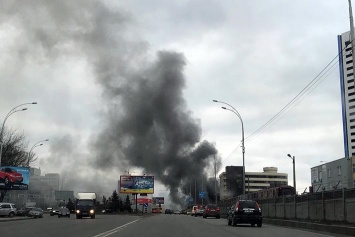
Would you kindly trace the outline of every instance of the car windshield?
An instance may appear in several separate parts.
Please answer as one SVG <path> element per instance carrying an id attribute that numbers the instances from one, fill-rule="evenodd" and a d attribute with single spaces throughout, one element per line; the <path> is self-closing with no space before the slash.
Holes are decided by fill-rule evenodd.
<path id="1" fill-rule="evenodd" d="M 249 208 L 254 208 L 255 210 L 256 206 L 256 202 L 252 201 L 242 201 L 239 203 L 239 207 L 240 209 Z"/>

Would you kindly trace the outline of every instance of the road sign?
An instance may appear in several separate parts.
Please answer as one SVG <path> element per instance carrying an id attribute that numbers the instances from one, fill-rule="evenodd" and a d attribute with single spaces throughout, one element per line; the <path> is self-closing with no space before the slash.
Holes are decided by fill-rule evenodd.
<path id="1" fill-rule="evenodd" d="M 143 203 L 144 207 L 148 207 L 148 203 L 144 203 L 144 205 Z"/>
<path id="2" fill-rule="evenodd" d="M 206 192 L 200 192 L 199 194 L 199 198 L 206 198 L 207 195 Z"/>

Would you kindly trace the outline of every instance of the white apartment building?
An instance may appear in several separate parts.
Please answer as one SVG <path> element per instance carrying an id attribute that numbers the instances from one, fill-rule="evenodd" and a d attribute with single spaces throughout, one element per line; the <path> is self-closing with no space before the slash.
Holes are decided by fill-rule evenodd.
<path id="1" fill-rule="evenodd" d="M 342 111 L 343 125 L 344 145 L 344 149 L 345 157 L 349 158 L 350 157 L 355 156 L 355 88 L 353 64 L 352 55 L 351 45 L 349 40 L 350 34 L 349 32 L 346 32 L 341 35 L 338 35 L 338 43 L 339 61 L 340 77 L 341 93 Z"/>
<path id="2" fill-rule="evenodd" d="M 253 192 L 258 191 L 264 189 L 275 187 L 286 185 L 288 185 L 288 173 L 278 173 L 278 167 L 264 167 L 262 172 L 245 172 L 245 193 Z M 228 183 L 237 183 L 233 180 L 227 180 L 227 172 L 223 172 L 219 175 L 220 183 L 220 199 L 222 200 L 233 196 L 228 188 Z"/>

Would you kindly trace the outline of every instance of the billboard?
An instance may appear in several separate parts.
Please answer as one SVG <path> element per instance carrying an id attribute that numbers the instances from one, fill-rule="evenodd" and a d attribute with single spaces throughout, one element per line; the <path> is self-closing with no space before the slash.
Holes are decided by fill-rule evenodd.
<path id="1" fill-rule="evenodd" d="M 2 190 L 6 189 L 7 190 L 28 190 L 30 172 L 28 167 L 3 166 L 1 167 L 0 168 L 0 189 Z"/>
<path id="2" fill-rule="evenodd" d="M 164 204 L 164 197 L 153 197 L 152 200 L 153 198 L 153 203 L 156 204 Z"/>
<path id="3" fill-rule="evenodd" d="M 154 176 L 120 176 L 120 187 L 119 192 L 122 193 L 138 193 L 153 194 L 154 192 Z"/>

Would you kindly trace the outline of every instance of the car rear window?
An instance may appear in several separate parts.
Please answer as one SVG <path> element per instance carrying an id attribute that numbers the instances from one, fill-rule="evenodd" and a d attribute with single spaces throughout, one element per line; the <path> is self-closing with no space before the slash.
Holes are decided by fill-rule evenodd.
<path id="1" fill-rule="evenodd" d="M 217 208 L 217 206 L 212 204 L 209 204 L 208 206 L 207 204 L 207 208 Z"/>
<path id="2" fill-rule="evenodd" d="M 247 208 L 252 208 L 256 209 L 257 208 L 256 206 L 256 202 L 254 201 L 240 201 L 239 206 L 240 209 Z"/>

